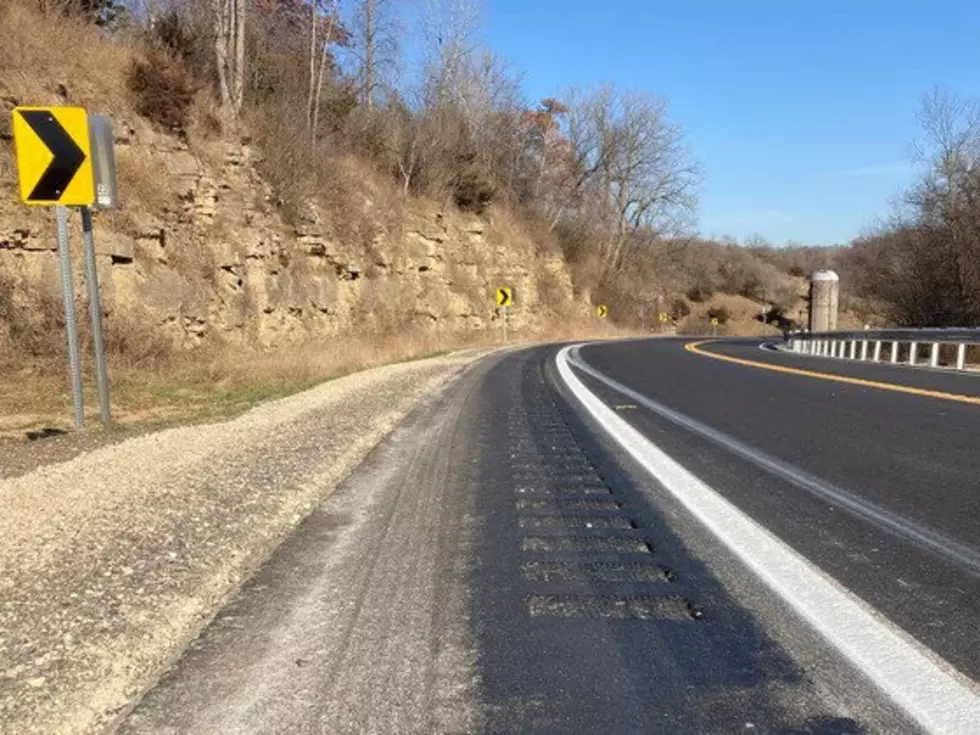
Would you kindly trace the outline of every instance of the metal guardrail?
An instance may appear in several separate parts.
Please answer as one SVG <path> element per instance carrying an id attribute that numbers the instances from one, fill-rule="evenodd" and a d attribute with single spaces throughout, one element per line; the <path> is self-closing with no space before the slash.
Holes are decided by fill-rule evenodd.
<path id="1" fill-rule="evenodd" d="M 974 345 L 980 346 L 980 328 L 961 328 L 949 329 L 926 328 L 922 329 L 898 329 L 842 331 L 823 333 L 808 333 L 804 332 L 788 333 L 785 338 L 785 343 L 791 351 L 801 354 L 852 360 L 937 367 L 947 367 L 958 370 L 967 369 L 967 349 Z M 925 348 L 922 354 L 928 358 L 920 361 L 920 348 Z M 889 353 L 883 352 L 887 344 Z"/>

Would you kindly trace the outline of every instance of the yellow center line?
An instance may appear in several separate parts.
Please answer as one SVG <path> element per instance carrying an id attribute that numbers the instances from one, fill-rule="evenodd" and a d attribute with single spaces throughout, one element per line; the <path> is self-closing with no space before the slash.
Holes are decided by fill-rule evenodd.
<path id="1" fill-rule="evenodd" d="M 729 356 L 701 349 L 702 345 L 708 344 L 712 341 L 700 341 L 686 344 L 685 349 L 695 354 L 742 365 L 778 372 L 890 391 L 973 405 L 980 405 L 980 397 L 948 393 L 909 386 L 882 382 L 778 365 Z"/>

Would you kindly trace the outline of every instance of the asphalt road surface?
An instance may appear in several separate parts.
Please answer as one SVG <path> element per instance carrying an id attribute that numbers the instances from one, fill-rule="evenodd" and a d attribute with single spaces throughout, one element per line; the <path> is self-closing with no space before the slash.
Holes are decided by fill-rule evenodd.
<path id="1" fill-rule="evenodd" d="M 887 693 L 790 600 L 781 598 L 734 547 L 696 517 L 665 476 L 658 478 L 624 443 L 615 441 L 558 371 L 555 348 L 539 347 L 489 358 L 472 369 L 435 403 L 416 412 L 296 532 L 118 726 L 123 733 L 569 732 L 814 733 L 917 732 L 923 725 Z M 678 339 L 588 345 L 576 353 L 574 375 L 610 410 L 735 509 L 763 530 L 763 542 L 792 549 L 820 583 L 847 589 L 852 601 L 918 649 L 923 646 L 962 688 L 946 709 L 955 709 L 980 675 L 980 455 L 979 377 L 848 363 L 765 352 L 751 342 L 715 342 L 691 351 Z M 896 652 L 870 650 L 887 670 Z M 888 390 L 873 383 L 908 386 L 908 392 Z M 831 379 L 831 374 L 860 379 L 862 384 Z M 780 372 L 747 362 L 792 368 Z"/>

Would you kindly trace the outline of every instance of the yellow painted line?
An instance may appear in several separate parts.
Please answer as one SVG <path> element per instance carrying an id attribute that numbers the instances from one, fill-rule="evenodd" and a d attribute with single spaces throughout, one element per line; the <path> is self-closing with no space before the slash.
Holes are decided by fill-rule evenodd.
<path id="1" fill-rule="evenodd" d="M 700 341 L 686 344 L 684 349 L 695 354 L 737 364 L 783 373 L 889 391 L 973 405 L 980 405 L 980 397 L 948 393 L 904 385 L 887 383 L 778 365 L 724 355 L 702 349 L 701 345 L 710 344 L 712 341 Z"/>

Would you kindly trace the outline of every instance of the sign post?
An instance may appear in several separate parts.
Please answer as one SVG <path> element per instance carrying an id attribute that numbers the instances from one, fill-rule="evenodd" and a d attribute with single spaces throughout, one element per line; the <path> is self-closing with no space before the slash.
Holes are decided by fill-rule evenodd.
<path id="1" fill-rule="evenodd" d="M 712 336 L 717 336 L 717 331 L 719 320 L 716 316 L 711 318 L 712 332 Z"/>
<path id="2" fill-rule="evenodd" d="M 498 308 L 502 313 L 503 333 L 503 340 L 506 344 L 508 340 L 508 312 L 510 307 L 514 305 L 512 287 L 505 286 L 497 289 L 495 296 L 496 304 Z"/>
<path id="3" fill-rule="evenodd" d="M 93 340 L 96 374 L 99 394 L 100 418 L 103 424 L 108 424 L 111 419 L 108 372 L 102 328 L 102 312 L 96 263 L 91 210 L 87 207 L 82 207 L 81 211 L 84 239 L 84 253 L 85 271 L 93 334 Z"/>
<path id="4" fill-rule="evenodd" d="M 93 330 L 95 362 L 100 401 L 100 415 L 104 424 L 110 421 L 109 385 L 102 330 L 102 314 L 95 257 L 91 207 L 108 208 L 116 205 L 115 163 L 110 119 L 102 116 L 89 117 L 85 109 L 74 107 L 17 107 L 12 116 L 21 198 L 25 204 L 35 206 L 54 206 L 56 210 L 58 250 L 65 307 L 70 369 L 76 428 L 84 427 L 83 386 L 68 235 L 68 207 L 80 207 L 84 237 L 84 263 Z"/>
<path id="5" fill-rule="evenodd" d="M 68 236 L 68 208 L 59 205 L 56 209 L 57 227 L 57 240 L 64 301 L 69 354 L 69 361 L 75 421 L 76 428 L 82 428 L 84 424 L 83 389 L 74 299 L 74 294 Z"/>
<path id="6" fill-rule="evenodd" d="M 83 205 L 81 212 L 84 237 L 84 249 L 86 276 L 93 333 L 93 345 L 100 406 L 100 418 L 103 424 L 111 422 L 111 415 L 108 371 L 102 327 L 103 318 L 95 255 L 94 235 L 92 223 L 92 208 Z M 108 209 L 117 206 L 116 169 L 111 118 L 99 115 L 89 117 L 89 129 L 93 162 L 96 209 Z"/>
<path id="7" fill-rule="evenodd" d="M 600 325 L 607 319 L 609 311 L 608 306 L 604 304 L 600 304 L 596 306 L 595 312 L 597 317 L 600 321 Z M 604 326 L 600 326 L 601 333 L 604 334 L 608 334 L 609 330 L 608 325 Z"/>

